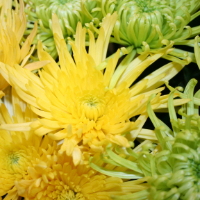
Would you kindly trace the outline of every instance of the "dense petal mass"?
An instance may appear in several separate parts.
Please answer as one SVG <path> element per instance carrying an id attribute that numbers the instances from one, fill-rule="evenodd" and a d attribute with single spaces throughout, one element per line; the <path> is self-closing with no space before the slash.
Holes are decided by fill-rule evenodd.
<path id="1" fill-rule="evenodd" d="M 60 200 L 67 200 L 65 199 L 74 200 L 111 200 L 111 195 L 116 194 L 121 195 L 125 194 L 134 190 L 129 183 L 124 183 L 120 178 L 112 177 L 107 176 L 92 170 L 90 166 L 81 164 L 77 166 L 74 165 L 71 157 L 69 157 L 65 154 L 58 154 L 58 152 L 54 152 L 54 155 L 46 157 L 46 162 L 39 161 L 34 166 L 29 168 L 28 172 L 32 178 L 29 180 L 23 180 L 16 182 L 16 187 L 20 195 L 26 199 L 43 200 L 51 200 L 55 199 Z"/>
<path id="2" fill-rule="evenodd" d="M 130 118 L 146 112 L 146 106 L 148 99 L 151 94 L 158 94 L 152 103 L 154 109 L 165 108 L 168 95 L 163 96 L 159 93 L 164 89 L 158 87 L 178 73 L 188 61 L 184 61 L 180 64 L 172 62 L 162 67 L 132 86 L 133 83 L 147 67 L 163 55 L 171 51 L 172 42 L 168 46 L 155 54 L 144 53 L 133 60 L 135 53 L 134 51 L 127 55 L 120 65 L 115 70 L 120 54 L 120 49 L 109 58 L 105 58 L 111 32 L 117 17 L 116 13 L 106 17 L 99 32 L 99 36 L 96 42 L 93 34 L 89 31 L 90 39 L 89 52 L 87 53 L 85 47 L 85 35 L 86 29 L 81 27 L 80 22 L 78 25 L 75 38 L 75 42 L 71 43 L 73 51 L 73 59 L 68 51 L 65 41 L 55 31 L 55 39 L 60 58 L 60 68 L 48 53 L 43 50 L 41 42 L 38 43 L 38 56 L 41 61 L 48 60 L 52 62 L 46 65 L 43 69 L 39 71 L 39 77 L 29 71 L 18 66 L 14 68 L 1 64 L 0 71 L 9 82 L 15 87 L 17 92 L 23 100 L 32 105 L 32 109 L 40 118 L 30 125 L 35 131 L 36 135 L 41 136 L 48 134 L 53 139 L 58 141 L 61 146 L 60 152 L 65 152 L 69 155 L 73 156 L 75 165 L 82 160 L 82 153 L 87 148 L 91 153 L 98 152 L 102 152 L 108 144 L 110 142 L 126 147 L 131 147 L 125 135 L 140 123 L 140 119 L 135 122 L 129 120 Z M 53 14 L 53 26 L 58 24 L 58 18 Z M 175 101 L 175 105 L 181 103 Z"/>
<path id="3" fill-rule="evenodd" d="M 15 182 L 24 179 L 28 180 L 28 174 L 27 172 L 29 167 L 33 166 L 37 159 L 41 159 L 46 154 L 51 154 L 52 149 L 56 148 L 55 144 L 53 147 L 48 146 L 53 144 L 51 140 L 46 137 L 42 139 L 42 138 L 35 135 L 32 131 L 28 131 L 25 127 L 24 131 L 20 132 L 0 130 L 0 155 L 1 159 L 0 166 L 0 196 L 6 195 L 5 199 L 19 200 L 19 196 L 15 186 Z M 0 109 L 0 123 L 5 129 L 7 125 L 12 126 L 12 124 L 18 124 L 21 128 L 25 122 L 32 123 L 30 122 L 36 120 L 37 116 L 32 112 L 28 106 L 18 98 L 15 91 L 13 91 L 11 105 L 8 110 L 2 102 Z M 9 112 L 13 113 L 12 118 Z"/>

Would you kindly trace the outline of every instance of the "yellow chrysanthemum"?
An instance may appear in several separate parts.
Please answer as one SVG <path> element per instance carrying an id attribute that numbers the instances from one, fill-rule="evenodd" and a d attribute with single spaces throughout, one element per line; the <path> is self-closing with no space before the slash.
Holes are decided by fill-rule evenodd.
<path id="1" fill-rule="evenodd" d="M 30 64 L 26 65 L 35 47 L 35 46 L 31 47 L 32 42 L 37 32 L 37 24 L 34 25 L 34 28 L 30 35 L 27 37 L 25 41 L 23 41 L 23 35 L 26 29 L 26 18 L 24 10 L 24 5 L 22 0 L 20 0 L 20 4 L 18 9 L 18 3 L 14 3 L 16 4 L 16 6 L 15 10 L 12 10 L 12 0 L 3 0 L 1 5 L 0 16 L 0 61 L 10 66 L 14 66 L 16 64 L 20 64 L 21 67 L 24 67 L 30 70 L 33 70 L 43 66 L 44 63 L 36 64 L 36 62 L 34 66 Z M 0 90 L 4 90 L 8 85 L 8 84 L 5 80 L 0 73 Z"/>
<path id="2" fill-rule="evenodd" d="M 72 159 L 65 154 L 60 155 L 56 151 L 54 156 L 49 156 L 46 160 L 49 162 L 39 162 L 32 167 L 29 168 L 28 172 L 32 178 L 29 180 L 23 180 L 16 182 L 16 186 L 18 193 L 26 199 L 33 200 L 55 200 L 53 199 L 62 200 L 111 200 L 111 195 L 122 195 L 135 190 L 133 183 L 124 183 L 120 178 L 112 177 L 107 176 L 93 170 L 87 165 L 81 165 L 75 166 Z M 139 186 L 144 189 L 146 184 Z M 105 167 L 109 170 L 109 164 Z M 139 188 L 137 184 L 135 188 Z"/>
<path id="3" fill-rule="evenodd" d="M 0 165 L 0 196 L 6 195 L 5 200 L 18 200 L 19 196 L 15 186 L 15 181 L 18 181 L 22 179 L 27 179 L 28 175 L 27 171 L 29 167 L 33 166 L 34 162 L 39 158 L 43 156 L 45 149 L 48 154 L 51 150 L 51 148 L 48 149 L 48 144 L 53 144 L 47 137 L 43 139 L 33 134 L 33 131 L 29 131 L 25 128 L 23 132 L 19 132 L 0 130 L 0 156 L 1 160 Z M 1 104 L 0 109 L 0 122 L 3 128 L 8 124 L 11 126 L 13 125 L 11 124 L 24 123 L 26 122 L 31 123 L 31 121 L 35 120 L 37 116 L 31 111 L 29 107 L 24 108 L 24 104 L 17 96 L 14 91 L 12 98 L 13 102 L 12 101 L 13 107 L 13 117 L 11 117 L 7 109 L 3 103 Z M 41 148 L 44 148 L 42 153 Z"/>
<path id="4" fill-rule="evenodd" d="M 81 27 L 80 22 L 77 28 L 75 43 L 71 43 L 73 51 L 74 61 L 69 53 L 65 42 L 62 36 L 57 17 L 53 16 L 53 23 L 55 39 L 60 58 L 60 68 L 47 52 L 43 51 L 41 43 L 38 44 L 38 54 L 40 61 L 49 60 L 52 62 L 46 65 L 39 73 L 39 78 L 27 70 L 17 66 L 13 68 L 2 63 L 0 65 L 0 71 L 11 85 L 15 87 L 17 92 L 23 100 L 32 105 L 32 109 L 40 118 L 30 125 L 35 131 L 36 135 L 41 136 L 48 134 L 54 140 L 60 141 L 61 147 L 60 152 L 66 152 L 68 156 L 72 155 L 74 158 L 74 163 L 77 164 L 82 160 L 82 154 L 86 149 L 92 153 L 97 152 L 102 152 L 110 142 L 126 147 L 130 147 L 130 142 L 123 136 L 139 124 L 140 120 L 136 123 L 129 120 L 131 117 L 144 113 L 143 122 L 147 118 L 146 114 L 146 104 L 151 94 L 158 94 L 152 103 L 154 108 L 166 108 L 166 104 L 167 96 L 160 97 L 160 92 L 164 88 L 159 88 L 165 81 L 170 79 L 180 71 L 184 67 L 185 61 L 181 64 L 172 62 L 162 67 L 146 77 L 139 82 L 133 85 L 133 83 L 148 66 L 162 56 L 170 51 L 172 44 L 158 53 L 150 55 L 146 53 L 133 60 L 135 52 L 128 54 L 115 71 L 120 53 L 119 49 L 114 56 L 106 59 L 106 54 L 110 35 L 115 22 L 117 18 L 116 14 L 106 16 L 101 28 L 99 36 L 96 42 L 92 33 L 89 31 L 90 38 L 89 53 L 85 51 L 85 35 L 86 29 Z"/>

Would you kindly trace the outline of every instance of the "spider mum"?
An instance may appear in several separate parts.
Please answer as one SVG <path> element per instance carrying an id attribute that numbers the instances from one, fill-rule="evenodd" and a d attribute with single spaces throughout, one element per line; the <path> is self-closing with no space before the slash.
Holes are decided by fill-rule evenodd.
<path id="1" fill-rule="evenodd" d="M 170 116 L 173 129 L 173 137 L 171 139 L 169 134 L 170 130 L 166 128 L 162 127 L 159 128 L 159 123 L 151 109 L 151 118 L 155 125 L 157 129 L 157 135 L 161 134 L 160 135 L 160 141 L 162 141 L 161 145 L 163 149 L 160 154 L 156 155 L 156 166 L 159 173 L 155 175 L 150 178 L 149 183 L 151 186 L 149 197 L 151 199 L 186 199 L 195 200 L 199 199 L 200 191 L 199 182 L 200 184 L 199 169 L 200 158 L 199 155 L 199 141 L 200 135 L 198 125 L 200 118 L 199 114 L 200 96 L 200 91 L 198 91 L 193 96 L 194 88 L 197 83 L 196 79 L 192 79 L 186 87 L 185 91 L 182 95 L 187 95 L 191 100 L 187 105 L 182 107 L 183 108 L 179 110 L 179 114 L 182 115 L 182 119 L 177 119 L 174 109 L 172 105 L 172 99 L 169 99 Z"/>
<path id="2" fill-rule="evenodd" d="M 188 24 L 197 17 L 199 16 L 200 12 L 198 11 L 200 7 L 200 2 L 197 0 L 189 0 L 191 1 L 183 0 L 179 1 L 173 0 L 162 1 L 156 0 L 127 0 L 117 1 L 107 0 L 105 1 L 101 1 L 101 5 L 97 8 L 102 12 L 104 16 L 109 13 L 117 11 L 118 15 L 118 19 L 113 30 L 113 35 L 111 38 L 111 42 L 113 42 L 127 46 L 133 45 L 139 54 L 145 51 L 148 46 L 153 53 L 158 49 L 162 48 L 166 45 L 171 41 L 174 41 L 174 45 L 184 45 L 193 46 L 195 41 L 189 39 L 200 33 L 200 28 L 199 26 L 191 28 Z M 185 58 L 189 55 L 184 51 L 176 48 L 169 55 L 162 56 L 167 59 L 173 60 L 177 57 L 181 58 Z M 88 26 L 95 31 L 92 24 Z M 193 61 L 195 62 L 194 54 L 188 54 L 193 56 Z"/>
<path id="3" fill-rule="evenodd" d="M 18 66 L 14 69 L 1 63 L 0 71 L 9 82 L 15 87 L 17 92 L 21 98 L 31 105 L 32 110 L 39 116 L 39 119 L 31 124 L 36 135 L 41 136 L 47 134 L 53 139 L 58 141 L 61 146 L 60 152 L 66 152 L 68 156 L 72 155 L 76 165 L 82 160 L 82 152 L 86 151 L 91 153 L 102 152 L 108 144 L 110 142 L 126 147 L 130 147 L 130 143 L 124 136 L 138 124 L 140 120 L 136 122 L 130 121 L 132 117 L 146 112 L 145 106 L 151 93 L 158 95 L 152 103 L 154 108 L 158 109 L 166 107 L 167 96 L 161 96 L 160 92 L 164 88 L 157 88 L 166 80 L 168 80 L 180 71 L 184 66 L 184 64 L 170 63 L 162 67 L 132 86 L 131 85 L 144 70 L 152 63 L 169 51 L 172 44 L 165 49 L 154 55 L 144 54 L 133 60 L 136 52 L 133 52 L 127 55 L 115 71 L 120 53 L 120 49 L 110 58 L 106 58 L 107 49 L 111 32 L 118 15 L 114 14 L 106 17 L 100 30 L 99 37 L 95 43 L 94 35 L 89 31 L 90 39 L 89 52 L 87 53 L 85 47 L 85 35 L 86 29 L 81 27 L 79 22 L 76 33 L 75 43 L 71 43 L 73 51 L 74 61 L 68 51 L 60 30 L 56 28 L 55 39 L 60 57 L 60 68 L 48 53 L 43 50 L 41 42 L 38 43 L 38 54 L 40 61 L 49 60 L 52 62 L 39 71 L 39 77 Z M 53 26 L 57 27 L 58 19 L 55 14 L 53 17 Z M 128 52 L 128 49 L 122 49 L 123 52 Z"/>
<path id="4" fill-rule="evenodd" d="M 98 24 L 99 18 L 102 19 L 102 14 L 94 9 L 99 6 L 99 1 L 88 1 L 84 3 L 80 0 L 25 0 L 26 6 L 26 12 L 28 16 L 28 29 L 25 33 L 25 35 L 29 34 L 34 27 L 32 23 L 37 22 L 39 25 L 37 33 L 37 38 L 42 41 L 42 43 L 46 50 L 53 58 L 57 58 L 58 54 L 56 48 L 53 35 L 52 22 L 52 15 L 55 14 L 59 17 L 59 24 L 61 28 L 64 39 L 68 44 L 68 38 L 74 39 L 74 34 L 75 36 L 76 28 L 79 21 L 83 25 L 89 22 L 93 22 L 93 25 Z M 89 11 L 85 14 L 83 14 L 83 10 Z M 70 45 L 68 45 L 68 49 L 71 49 Z M 37 42 L 35 39 L 35 45 Z"/>
<path id="5" fill-rule="evenodd" d="M 128 178 L 134 176 L 138 176 L 138 169 L 141 170 L 140 175 L 147 178 L 149 188 L 140 191 L 135 193 L 122 196 L 115 196 L 112 198 L 117 200 L 130 199 L 158 199 L 163 200 L 172 199 L 176 200 L 181 199 L 195 199 L 195 200 L 199 199 L 200 192 L 199 181 L 200 183 L 199 170 L 199 164 L 200 160 L 199 153 L 199 140 L 200 136 L 198 123 L 200 119 L 199 112 L 200 98 L 200 90 L 193 96 L 194 88 L 197 82 L 196 80 L 191 80 L 186 87 L 185 92 L 180 94 L 181 96 L 190 98 L 191 100 L 179 110 L 179 114 L 182 115 L 182 119 L 177 118 L 173 104 L 173 93 L 178 91 L 168 86 L 172 91 L 169 97 L 168 107 L 173 130 L 172 130 L 160 120 L 155 115 L 150 105 L 150 100 L 148 104 L 148 113 L 153 123 L 156 128 L 155 131 L 158 141 L 157 147 L 149 141 L 145 141 L 137 147 L 133 149 L 127 149 L 122 152 L 118 151 L 119 147 L 113 152 L 109 147 L 107 150 L 107 155 L 104 155 L 104 161 L 115 163 L 119 166 L 126 167 L 132 171 Z M 105 174 L 108 174 L 108 171 L 97 165 L 91 163 L 91 167 Z M 110 169 L 109 174 L 116 177 L 120 177 L 116 171 Z"/>
<path id="6" fill-rule="evenodd" d="M 2 1 L 1 9 L 0 14 L 1 15 L 0 20 L 0 61 L 12 67 L 16 64 L 17 64 L 30 70 L 34 70 L 40 67 L 45 63 L 35 63 L 35 65 L 28 64 L 29 60 L 30 57 L 34 50 L 35 46 L 31 47 L 31 45 L 36 34 L 37 30 L 37 24 L 33 25 L 34 27 L 31 33 L 24 40 L 23 35 L 26 29 L 26 18 L 24 10 L 24 5 L 22 0 L 20 0 L 20 2 L 19 7 L 17 2 L 14 3 L 17 5 L 13 11 L 12 7 L 12 0 L 8 0 L 6 1 Z M 3 90 L 8 86 L 8 84 L 1 74 L 0 75 L 0 89 Z"/>

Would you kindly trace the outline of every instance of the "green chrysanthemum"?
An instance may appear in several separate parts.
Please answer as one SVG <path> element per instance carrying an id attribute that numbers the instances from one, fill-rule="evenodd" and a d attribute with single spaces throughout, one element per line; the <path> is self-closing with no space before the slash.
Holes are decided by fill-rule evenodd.
<path id="1" fill-rule="evenodd" d="M 148 113 L 156 129 L 154 130 L 158 140 L 158 146 L 155 145 L 149 141 L 144 142 L 134 149 L 127 149 L 120 153 L 119 148 L 115 148 L 115 153 L 109 148 L 107 148 L 107 155 L 102 156 L 104 161 L 113 165 L 122 166 L 126 167 L 132 171 L 129 176 L 127 174 L 126 178 L 133 178 L 134 174 L 136 179 L 147 177 L 147 180 L 149 188 L 141 190 L 141 191 L 131 194 L 124 195 L 123 197 L 113 196 L 113 199 L 120 200 L 135 199 L 140 200 L 145 199 L 158 200 L 198 200 L 200 197 L 200 168 L 199 170 L 200 160 L 199 148 L 200 140 L 200 130 L 199 126 L 200 118 L 199 114 L 200 90 L 193 96 L 194 88 L 197 82 L 197 81 L 193 79 L 187 85 L 184 93 L 181 93 L 168 86 L 172 91 L 170 95 L 168 104 L 170 117 L 173 131 L 160 120 L 155 115 L 150 105 L 150 100 L 148 106 Z M 173 95 L 176 91 L 183 97 L 188 97 L 192 100 L 179 110 L 179 114 L 182 115 L 182 119 L 177 119 L 177 118 L 173 104 Z M 119 172 L 113 171 L 114 170 L 107 171 L 91 162 L 91 166 L 95 169 L 109 175 L 119 177 Z M 143 150 L 140 149 L 142 145 Z"/>
<path id="2" fill-rule="evenodd" d="M 195 53 L 196 61 L 199 68 L 200 70 L 200 49 L 198 41 L 199 43 L 199 36 L 196 36 L 195 41 L 194 49 Z"/>
<path id="3" fill-rule="evenodd" d="M 73 39 L 76 31 L 77 24 L 79 21 L 84 25 L 89 22 L 93 22 L 93 24 L 98 24 L 98 19 L 102 19 L 102 14 L 95 9 L 95 8 L 99 6 L 99 2 L 90 0 L 84 3 L 80 0 L 24 0 L 26 4 L 26 12 L 28 16 L 28 25 L 29 29 L 26 32 L 26 34 L 29 34 L 33 28 L 33 22 L 37 21 L 39 25 L 38 31 L 37 33 L 38 37 L 37 38 L 42 41 L 43 45 L 47 48 L 44 49 L 49 53 L 50 53 L 53 58 L 57 58 L 57 53 L 55 44 L 53 36 L 52 23 L 51 19 L 53 13 L 57 15 L 59 19 L 60 24 L 65 41 L 67 42 L 68 38 L 69 37 Z M 83 14 L 82 10 L 87 10 L 86 15 Z M 34 42 L 37 43 L 37 41 Z"/>
<path id="4" fill-rule="evenodd" d="M 186 40 L 200 33 L 200 26 L 192 28 L 188 25 L 190 22 L 200 15 L 200 12 L 196 12 L 200 9 L 200 0 L 160 0 L 120 0 L 115 1 L 111 0 L 106 0 L 101 2 L 101 6 L 99 8 L 103 15 L 117 11 L 118 15 L 118 20 L 114 28 L 113 32 L 113 36 L 110 41 L 127 46 L 132 45 L 136 48 L 139 54 L 149 48 L 153 51 L 162 47 L 169 43 L 169 41 L 174 41 L 174 45 L 186 45 L 193 46 L 194 40 Z M 186 52 L 176 49 L 170 54 L 176 57 L 184 58 L 188 56 Z M 174 59 L 169 56 L 165 56 L 166 59 Z M 89 26 L 92 28 L 92 25 Z"/>
<path id="5" fill-rule="evenodd" d="M 163 150 L 155 156 L 155 165 L 157 168 L 158 173 L 154 175 L 149 179 L 149 183 L 151 186 L 149 193 L 149 199 L 155 200 L 157 199 L 166 200 L 171 199 L 176 200 L 180 199 L 187 200 L 198 200 L 200 197 L 200 177 L 199 171 L 200 157 L 199 153 L 200 135 L 199 123 L 200 119 L 199 112 L 199 104 L 200 90 L 193 96 L 193 92 L 197 81 L 191 80 L 188 84 L 183 95 L 188 95 L 191 100 L 187 105 L 182 107 L 183 108 L 179 110 L 179 114 L 182 115 L 182 119 L 177 119 L 176 115 L 171 102 L 171 98 L 169 101 L 169 106 L 171 122 L 173 129 L 173 137 L 170 138 L 170 130 L 166 128 L 157 128 L 157 134 L 155 134 L 161 138 L 158 140 L 163 142 L 163 145 L 161 144 Z M 161 125 L 159 121 L 155 116 L 152 110 L 150 110 L 150 115 L 153 122 L 156 127 Z"/>

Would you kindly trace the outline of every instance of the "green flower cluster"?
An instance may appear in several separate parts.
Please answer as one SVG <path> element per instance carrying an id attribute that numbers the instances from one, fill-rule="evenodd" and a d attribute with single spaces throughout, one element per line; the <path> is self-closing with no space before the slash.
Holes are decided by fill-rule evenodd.
<path id="1" fill-rule="evenodd" d="M 36 200 L 143 200 L 200 200 L 200 89 L 196 92 L 195 87 L 198 80 L 200 64 L 200 25 L 193 27 L 191 22 L 200 18 L 200 0 L 14 0 L 0 0 L 0 159 L 0 200 L 17 200 L 21 199 Z M 170 125 L 167 125 L 166 119 L 155 115 L 156 111 L 169 113 Z M 173 47 L 175 45 L 185 45 L 195 49 L 192 53 Z M 183 85 L 190 80 L 183 92 L 182 87 L 173 88 L 169 85 Z M 149 130 L 148 116 L 156 130 Z M 196 72 L 191 67 L 194 63 L 185 67 L 192 61 L 197 63 Z M 160 58 L 164 58 L 172 61 L 163 64 Z M 170 92 L 166 93 L 165 87 L 160 87 L 165 83 Z"/>
<path id="2" fill-rule="evenodd" d="M 24 0 L 26 8 L 26 13 L 28 16 L 28 29 L 25 34 L 29 35 L 34 26 L 33 25 L 35 21 L 39 24 L 37 36 L 37 39 L 42 41 L 43 45 L 45 49 L 53 58 L 57 58 L 58 54 L 56 48 L 53 36 L 52 23 L 52 14 L 56 14 L 58 16 L 61 29 L 66 43 L 68 43 L 68 38 L 74 39 L 74 34 L 75 36 L 76 28 L 79 21 L 84 25 L 89 22 L 93 22 L 94 25 L 99 23 L 98 19 L 102 19 L 102 14 L 94 9 L 99 6 L 99 2 L 95 1 L 89 0 L 84 3 L 80 0 Z M 90 13 L 89 18 L 87 14 L 83 14 L 83 10 L 87 10 L 86 12 Z M 69 50 L 71 48 L 69 44 L 68 46 Z M 34 41 L 37 43 L 37 40 Z"/>
<path id="3" fill-rule="evenodd" d="M 121 173 L 118 171 L 111 170 L 109 171 L 91 162 L 91 166 L 95 169 L 105 174 L 128 179 L 142 179 L 147 178 L 149 188 L 144 189 L 138 192 L 121 196 L 113 196 L 113 199 L 119 200 L 132 199 L 143 200 L 141 199 L 162 200 L 177 200 L 181 199 L 186 200 L 198 200 L 200 196 L 200 128 L 199 123 L 200 125 L 199 107 L 200 103 L 200 90 L 193 95 L 194 89 L 197 82 L 194 78 L 188 84 L 183 94 L 177 90 L 169 86 L 168 87 L 171 91 L 168 104 L 169 112 L 172 127 L 172 131 L 164 122 L 157 118 L 152 109 L 149 101 L 147 110 L 150 118 L 155 127 L 155 132 L 158 142 L 154 143 L 147 141 L 143 142 L 137 147 L 133 149 L 124 149 L 119 151 L 119 146 L 112 150 L 109 146 L 107 149 L 107 154 L 102 157 L 105 163 L 110 163 L 110 164 L 128 168 L 129 170 L 125 177 L 125 172 Z M 175 93 L 177 93 L 184 98 L 188 97 L 192 100 L 185 105 L 178 111 L 182 118 L 178 120 L 173 103 L 173 97 Z"/>
<path id="4" fill-rule="evenodd" d="M 166 45 L 171 41 L 173 41 L 175 45 L 182 45 L 193 46 L 195 40 L 189 39 L 200 33 L 200 26 L 194 27 L 190 27 L 189 23 L 193 20 L 200 15 L 199 8 L 200 8 L 200 4 L 199 0 L 179 0 L 181 1 L 173 0 L 123 0 L 117 1 L 110 0 L 101 1 L 101 4 L 99 8 L 104 16 L 108 13 L 112 13 L 116 11 L 118 14 L 118 20 L 115 25 L 113 32 L 113 36 L 111 39 L 112 42 L 127 46 L 133 45 L 139 54 L 146 50 L 150 50 L 153 52 L 160 48 L 162 48 Z M 166 60 L 167 59 L 173 60 L 173 57 L 185 58 L 189 55 L 193 57 L 193 61 L 195 61 L 194 55 L 187 52 L 179 49 L 175 49 L 171 54 L 173 56 L 165 56 Z"/>
<path id="5" fill-rule="evenodd" d="M 53 37 L 52 24 L 51 18 L 53 13 L 57 14 L 64 38 L 67 44 L 70 39 L 74 40 L 74 37 L 78 21 L 80 21 L 83 26 L 87 26 L 96 36 L 100 33 L 98 27 L 101 26 L 102 19 L 109 13 L 117 12 L 118 16 L 110 41 L 125 46 L 133 46 L 137 51 L 137 53 L 141 53 L 145 51 L 150 51 L 154 54 L 158 49 L 166 47 L 172 40 L 175 45 L 181 45 L 194 46 L 194 39 L 189 39 L 199 34 L 200 34 L 200 26 L 194 27 L 193 28 L 188 24 L 200 15 L 199 8 L 200 8 L 200 4 L 199 0 L 179 0 L 181 1 L 173 0 L 115 0 L 117 1 L 107 0 L 102 1 L 98 0 L 48 0 L 25 0 L 26 4 L 26 13 L 28 16 L 28 29 L 25 34 L 29 34 L 33 28 L 33 22 L 37 21 L 39 25 L 37 39 L 41 40 L 46 51 L 50 53 L 53 58 L 57 58 L 58 55 Z M 176 57 L 187 60 L 188 56 L 192 57 L 193 62 L 196 62 L 194 54 L 176 48 L 168 55 L 162 56 L 166 59 L 176 61 Z M 86 37 L 86 41 L 88 42 L 88 37 Z M 71 48 L 68 43 L 68 48 Z"/>
<path id="6" fill-rule="evenodd" d="M 192 100 L 186 104 L 188 105 L 181 107 L 183 108 L 179 110 L 179 114 L 183 117 L 181 119 L 177 119 L 173 106 L 172 99 L 173 98 L 169 99 L 169 110 L 171 122 L 173 130 L 173 136 L 169 129 L 164 127 L 155 117 L 152 110 L 149 109 L 150 115 L 153 122 L 156 127 L 155 131 L 160 143 L 162 147 L 162 151 L 155 155 L 155 166 L 158 172 L 152 176 L 148 181 L 151 186 L 149 192 L 149 199 L 156 199 L 167 200 L 171 199 L 176 200 L 180 199 L 187 200 L 195 200 L 199 199 L 200 195 L 200 167 L 200 156 L 199 152 L 200 140 L 200 129 L 199 124 L 200 120 L 199 111 L 199 106 L 200 90 L 193 96 L 194 86 L 196 85 L 197 81 L 193 79 L 188 84 L 185 90 L 185 93 L 179 95 L 186 95 Z"/>

